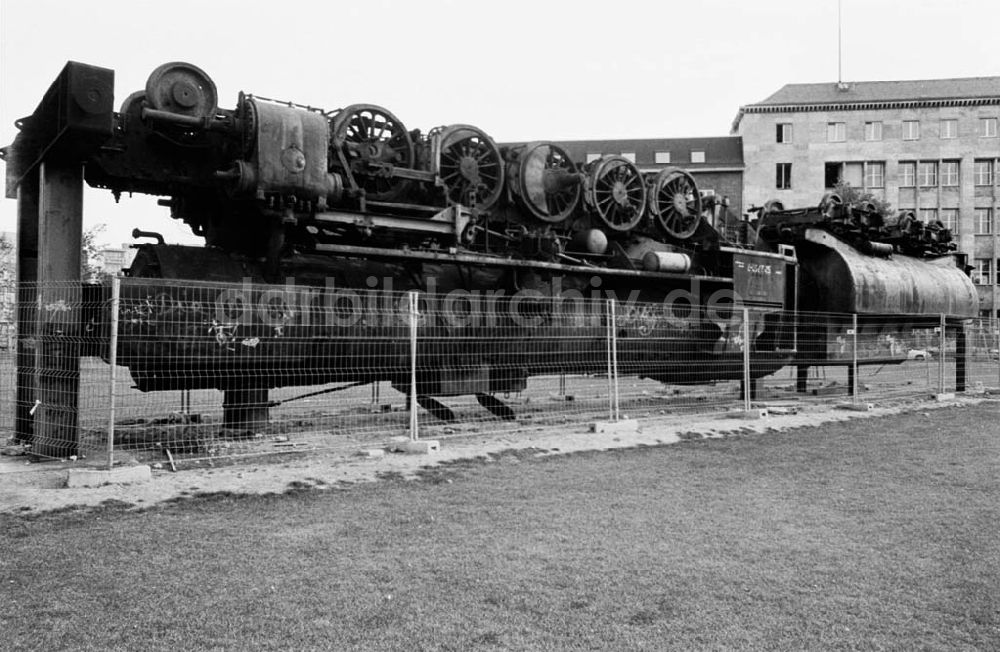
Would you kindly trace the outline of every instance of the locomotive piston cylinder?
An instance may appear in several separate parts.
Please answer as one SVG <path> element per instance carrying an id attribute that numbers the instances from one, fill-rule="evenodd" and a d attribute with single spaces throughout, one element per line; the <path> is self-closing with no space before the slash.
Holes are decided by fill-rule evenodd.
<path id="1" fill-rule="evenodd" d="M 321 113 L 277 105 L 251 98 L 247 100 L 247 109 L 253 116 L 253 153 L 249 160 L 236 161 L 233 169 L 218 172 L 216 177 L 232 179 L 234 192 L 238 194 L 254 195 L 260 198 L 267 194 L 286 194 L 313 201 L 322 209 L 329 202 L 339 202 L 344 188 L 340 176 L 328 172 L 328 151 L 330 134 L 327 120 Z"/>

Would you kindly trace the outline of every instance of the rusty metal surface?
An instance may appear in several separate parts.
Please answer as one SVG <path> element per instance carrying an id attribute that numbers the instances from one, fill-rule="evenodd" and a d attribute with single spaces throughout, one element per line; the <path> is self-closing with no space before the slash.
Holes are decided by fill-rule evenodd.
<path id="1" fill-rule="evenodd" d="M 975 317 L 978 313 L 979 301 L 975 286 L 966 274 L 956 266 L 951 256 L 930 260 L 898 255 L 882 258 L 865 255 L 827 232 L 819 229 L 807 229 L 806 241 L 814 246 L 800 253 L 799 260 L 806 279 L 802 286 L 800 307 L 804 309 L 863 314 L 945 314 L 958 317 Z"/>
<path id="2" fill-rule="evenodd" d="M 327 155 L 329 144 L 329 128 L 327 120 L 322 114 L 250 99 L 255 113 L 256 141 L 252 163 L 253 181 L 246 189 L 253 193 L 285 193 L 294 194 L 298 197 L 325 201 L 328 196 L 337 194 L 340 186 L 328 172 Z"/>

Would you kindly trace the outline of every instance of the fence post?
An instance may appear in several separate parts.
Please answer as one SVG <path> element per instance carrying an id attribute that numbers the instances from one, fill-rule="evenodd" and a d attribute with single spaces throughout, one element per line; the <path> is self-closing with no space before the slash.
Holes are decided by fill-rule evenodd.
<path id="1" fill-rule="evenodd" d="M 410 344 L 410 389 L 409 402 L 410 420 L 409 427 L 411 440 L 416 441 L 418 437 L 417 388 L 417 338 L 418 316 L 418 296 L 416 292 L 408 292 L 409 310 Z"/>
<path id="2" fill-rule="evenodd" d="M 619 382 L 617 352 L 617 305 L 615 299 L 610 299 L 611 321 L 610 319 L 611 341 L 611 366 L 613 377 L 613 420 L 616 421 L 620 420 Z"/>
<path id="3" fill-rule="evenodd" d="M 744 411 L 751 411 L 751 385 L 750 360 L 750 331 L 749 308 L 743 307 L 743 391 Z"/>
<path id="4" fill-rule="evenodd" d="M 940 332 L 939 341 L 939 349 L 938 380 L 939 394 L 945 394 L 945 369 L 946 347 L 946 319 L 943 313 L 940 315 L 939 328 Z"/>
<path id="5" fill-rule="evenodd" d="M 107 465 L 109 471 L 113 468 L 115 424 L 117 365 L 118 332 L 119 320 L 120 293 L 121 277 L 117 275 L 111 279 L 110 331 L 108 360 L 110 365 L 109 374 L 110 389 L 107 431 Z"/>
<path id="6" fill-rule="evenodd" d="M 998 316 L 995 323 L 996 329 L 996 334 L 997 356 L 998 387 L 1000 387 L 1000 316 Z"/>
<path id="7" fill-rule="evenodd" d="M 859 389 L 858 360 L 858 320 L 857 315 L 855 312 L 852 316 L 852 370 L 851 374 L 853 379 L 852 386 L 852 399 L 854 403 L 858 402 Z"/>
<path id="8" fill-rule="evenodd" d="M 606 302 L 606 354 L 608 389 L 608 395 L 609 421 L 614 421 L 614 371 L 612 363 L 614 299 L 609 299 Z"/>

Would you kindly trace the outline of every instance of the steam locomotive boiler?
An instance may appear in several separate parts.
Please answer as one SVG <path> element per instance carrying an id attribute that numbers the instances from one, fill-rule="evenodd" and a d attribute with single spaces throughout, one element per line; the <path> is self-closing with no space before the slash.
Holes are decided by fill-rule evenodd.
<path id="1" fill-rule="evenodd" d="M 691 175 L 677 167 L 646 174 L 620 155 L 578 165 L 556 142 L 536 142 L 500 147 L 479 127 L 459 123 L 423 131 L 408 128 L 384 107 L 361 103 L 330 111 L 240 93 L 234 109 L 219 108 L 215 85 L 205 72 L 187 63 L 161 65 L 114 113 L 107 104 L 111 81 L 100 70 L 71 63 L 32 117 L 22 120 L 15 144 L 5 150 L 9 196 L 42 158 L 57 151 L 83 163 L 86 183 L 115 193 L 150 193 L 206 242 L 204 247 L 141 243 L 128 275 L 143 282 L 124 285 L 117 358 L 144 391 L 212 387 L 226 391 L 228 422 L 262 421 L 269 388 L 326 383 L 388 381 L 443 417 L 449 414 L 434 397 L 474 393 L 485 407 L 506 418 L 513 415 L 493 394 L 520 389 L 533 374 L 604 373 L 603 352 L 608 316 L 591 317 L 607 297 L 620 300 L 619 361 L 628 373 L 675 384 L 742 378 L 743 346 L 751 349 L 751 376 L 759 379 L 797 358 L 796 308 L 820 309 L 842 286 L 859 287 L 858 268 L 873 264 L 872 279 L 892 268 L 898 282 L 929 286 L 945 278 L 947 300 L 895 305 L 878 292 L 862 307 L 880 315 L 897 311 L 969 313 L 969 283 L 955 267 L 915 260 L 902 267 L 867 233 L 868 251 L 840 227 L 851 219 L 824 211 L 803 215 L 774 208 L 759 218 L 759 238 L 728 241 L 713 228 L 713 215 L 725 207 L 701 196 Z M 420 292 L 422 318 L 435 320 L 421 337 L 416 387 L 412 387 L 402 304 L 382 305 L 389 292 Z M 750 342 L 735 331 L 734 307 L 754 307 Z M 210 282 L 243 284 L 239 292 Z M 823 363 L 816 343 L 812 363 Z"/>

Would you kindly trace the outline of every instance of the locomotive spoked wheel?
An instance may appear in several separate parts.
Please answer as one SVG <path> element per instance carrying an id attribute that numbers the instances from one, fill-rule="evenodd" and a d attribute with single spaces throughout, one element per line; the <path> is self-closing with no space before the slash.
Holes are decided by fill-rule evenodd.
<path id="1" fill-rule="evenodd" d="M 620 232 L 627 232 L 636 226 L 641 220 L 644 214 L 647 191 L 640 172 L 636 166 L 627 159 L 619 156 L 604 157 L 593 163 L 589 173 L 588 202 L 595 213 L 608 228 Z"/>
<path id="2" fill-rule="evenodd" d="M 550 143 L 538 142 L 525 145 L 517 155 L 517 162 L 508 173 L 509 177 L 516 174 L 516 179 L 512 186 L 519 201 L 523 208 L 542 221 L 550 223 L 559 223 L 566 219 L 576 208 L 579 203 L 582 191 L 576 167 L 564 150 Z"/>
<path id="3" fill-rule="evenodd" d="M 659 227 L 668 235 L 677 239 L 685 239 L 693 235 L 698 225 L 702 209 L 701 197 L 693 177 L 685 171 L 678 168 L 665 168 L 654 177 L 650 190 L 649 206 L 652 215 Z"/>
<path id="4" fill-rule="evenodd" d="M 340 148 L 359 186 L 364 189 L 367 198 L 376 201 L 390 201 L 398 198 L 408 185 L 407 180 L 393 177 L 388 172 L 389 167 L 413 168 L 415 157 L 414 146 L 410 135 L 403 124 L 388 110 L 375 105 L 357 104 L 342 109 L 332 120 L 333 139 L 335 146 Z M 379 165 L 386 171 L 379 170 Z"/>
<path id="5" fill-rule="evenodd" d="M 438 136 L 440 140 L 438 170 L 449 204 L 473 205 L 482 210 L 489 210 L 497 201 L 503 187 L 504 166 L 500 152 L 494 141 L 478 128 L 468 125 L 450 125 L 442 129 Z"/>
<path id="6" fill-rule="evenodd" d="M 818 208 L 820 212 L 828 216 L 830 216 L 831 211 L 843 204 L 842 198 L 837 193 L 831 192 L 827 192 L 822 198 L 819 204 Z"/>
<path id="7" fill-rule="evenodd" d="M 776 199 L 771 199 L 764 203 L 760 212 L 760 217 L 762 218 L 773 213 L 782 212 L 785 210 L 783 203 Z"/>
<path id="8" fill-rule="evenodd" d="M 180 62 L 171 62 L 159 66 L 152 72 L 147 80 L 145 91 L 146 100 L 151 108 L 176 114 L 202 118 L 213 116 L 217 110 L 217 92 L 215 84 L 203 70 L 191 64 Z"/>

